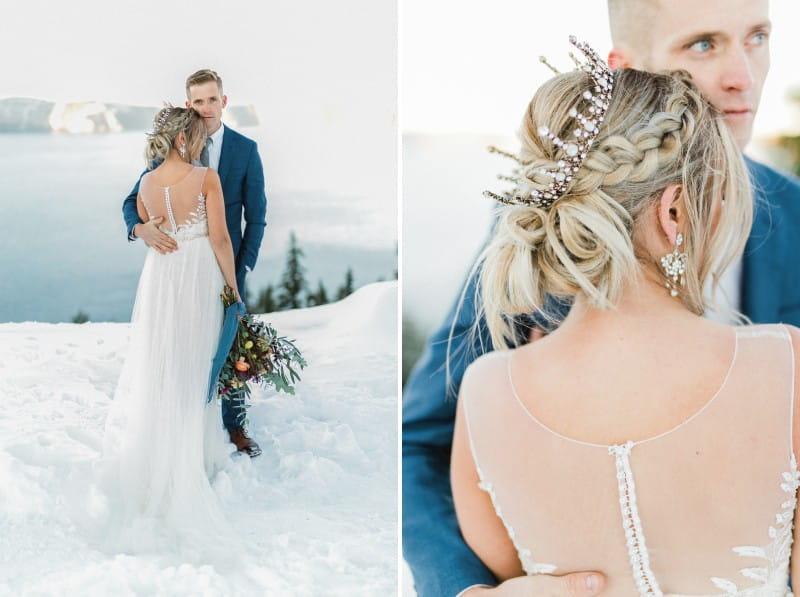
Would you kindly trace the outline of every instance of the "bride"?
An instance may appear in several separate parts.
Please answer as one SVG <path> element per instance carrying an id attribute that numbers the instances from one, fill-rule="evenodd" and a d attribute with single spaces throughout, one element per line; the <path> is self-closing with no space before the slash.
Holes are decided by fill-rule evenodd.
<path id="1" fill-rule="evenodd" d="M 123 549 L 138 552 L 169 545 L 178 547 L 184 554 L 226 535 L 228 527 L 208 479 L 231 460 L 222 429 L 219 401 L 206 402 L 210 368 L 218 344 L 223 314 L 220 296 L 225 283 L 237 291 L 232 247 L 225 221 L 223 197 L 218 174 L 209 168 L 191 166 L 205 146 L 206 130 L 203 120 L 193 109 L 166 107 L 157 114 L 145 151 L 148 164 L 158 159 L 160 165 L 142 177 L 137 203 L 140 219 L 160 221 L 160 229 L 178 242 L 178 250 L 162 255 L 152 248 L 148 250 L 138 286 L 132 318 L 130 345 L 106 425 L 105 454 L 111 465 L 112 513 Z"/>
<path id="2" fill-rule="evenodd" d="M 590 48 L 577 44 L 588 60 L 585 69 L 556 76 L 538 90 L 525 113 L 520 133 L 522 148 L 513 193 L 490 195 L 504 203 L 494 236 L 480 262 L 481 300 L 494 347 L 499 350 L 479 358 L 466 372 L 459 397 L 450 475 L 458 520 L 467 543 L 498 578 L 592 570 L 604 573 L 606 595 L 787 595 L 798 477 L 795 457 L 800 441 L 795 405 L 800 332 L 784 325 L 730 327 L 702 318 L 710 304 L 702 291 L 742 250 L 751 223 L 752 201 L 743 160 L 719 113 L 703 100 L 686 73 L 654 74 L 627 69 L 611 72 Z M 514 319 L 543 307 L 545 296 L 573 300 L 572 309 L 555 332 L 526 346 L 515 334 Z M 800 584 L 800 566 L 793 566 L 792 583 Z"/>

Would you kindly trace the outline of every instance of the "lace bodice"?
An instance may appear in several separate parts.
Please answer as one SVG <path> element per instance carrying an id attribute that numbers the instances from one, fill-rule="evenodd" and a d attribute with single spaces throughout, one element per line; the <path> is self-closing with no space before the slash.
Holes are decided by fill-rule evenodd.
<path id="1" fill-rule="evenodd" d="M 207 169 L 203 167 L 194 167 L 183 179 L 168 187 L 155 185 L 150 172 L 144 175 L 140 184 L 140 191 L 145 208 L 150 219 L 163 215 L 166 221 L 158 227 L 161 231 L 179 241 L 185 241 L 208 236 L 208 227 L 206 213 L 205 197 L 201 191 Z"/>
<path id="2" fill-rule="evenodd" d="M 511 352 L 490 353 L 468 368 L 462 387 L 467 431 L 482 490 L 487 492 L 517 551 L 523 569 L 527 574 L 562 573 L 578 570 L 602 570 L 608 575 L 607 594 L 680 597 L 787 596 L 794 513 L 800 478 L 792 448 L 791 425 L 793 413 L 794 359 L 790 335 L 783 326 L 756 326 L 737 329 L 734 355 L 722 386 L 697 412 L 675 428 L 655 437 L 608 446 L 574 440 L 549 429 L 532 414 L 513 385 Z"/>

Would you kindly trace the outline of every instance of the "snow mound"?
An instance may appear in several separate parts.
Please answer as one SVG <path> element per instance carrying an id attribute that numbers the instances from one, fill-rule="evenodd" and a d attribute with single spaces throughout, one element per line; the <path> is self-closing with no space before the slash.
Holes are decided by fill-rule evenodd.
<path id="1" fill-rule="evenodd" d="M 130 324 L 108 323 L 66 324 L 18 323 L 0 325 L 0 391 L 5 403 L 0 412 L 0 595 L 392 595 L 397 591 L 397 282 L 367 285 L 340 302 L 319 307 L 264 315 L 281 334 L 295 339 L 309 363 L 293 397 L 255 388 L 250 416 L 250 431 L 265 452 L 258 458 L 235 457 L 235 465 L 214 477 L 213 486 L 250 556 L 234 568 L 224 564 L 189 565 L 170 552 L 142 555 L 101 553 L 82 533 L 81 519 L 107 506 L 95 490 L 92 466 L 100 454 L 105 417 L 128 346 Z"/>

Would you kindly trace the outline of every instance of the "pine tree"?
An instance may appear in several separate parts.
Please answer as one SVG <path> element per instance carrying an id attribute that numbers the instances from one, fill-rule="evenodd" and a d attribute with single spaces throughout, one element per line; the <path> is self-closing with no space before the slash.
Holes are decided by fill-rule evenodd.
<path id="1" fill-rule="evenodd" d="M 338 289 L 337 294 L 337 300 L 341 300 L 351 294 L 354 290 L 354 280 L 352 268 L 348 267 L 345 278 L 344 284 Z"/>
<path id="2" fill-rule="evenodd" d="M 271 313 L 278 310 L 278 303 L 274 296 L 275 288 L 270 284 L 260 292 L 254 308 L 256 313 Z"/>
<path id="3" fill-rule="evenodd" d="M 242 289 L 239 289 L 241 298 L 245 304 L 246 308 L 250 309 L 248 308 L 252 303 L 252 298 L 250 288 L 245 280 L 244 287 L 244 292 L 242 295 Z"/>
<path id="4" fill-rule="evenodd" d="M 294 232 L 292 231 L 290 235 L 289 248 L 287 254 L 286 268 L 283 273 L 279 287 L 278 306 L 280 310 L 294 309 L 302 307 L 302 301 L 301 296 L 308 286 L 305 279 L 305 269 L 301 263 L 301 258 L 305 255 L 299 246 Z"/>
<path id="5" fill-rule="evenodd" d="M 316 291 L 307 295 L 307 306 L 314 306 L 327 304 L 329 302 L 326 289 L 323 284 L 321 279 L 319 279 L 318 286 Z"/>
<path id="6" fill-rule="evenodd" d="M 89 315 L 81 310 L 72 318 L 72 323 L 76 323 L 81 324 L 90 321 Z"/>

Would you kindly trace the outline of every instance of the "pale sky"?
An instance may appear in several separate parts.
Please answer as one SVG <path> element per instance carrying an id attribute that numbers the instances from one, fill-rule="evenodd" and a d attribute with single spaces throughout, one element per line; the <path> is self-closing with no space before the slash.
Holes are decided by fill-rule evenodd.
<path id="1" fill-rule="evenodd" d="M 59 101 L 95 101 L 160 106 L 163 99 L 182 106 L 185 96 L 183 84 L 187 75 L 206 66 L 220 72 L 230 104 L 255 104 L 265 137 L 259 148 L 269 174 L 268 191 L 313 191 L 340 196 L 367 197 L 377 209 L 375 226 L 391 248 L 397 239 L 397 1 L 349 0 L 295 0 L 291 2 L 246 2 L 137 0 L 123 3 L 81 0 L 65 3 L 26 0 L 8 8 L 0 20 L 0 55 L 4 57 L 0 88 L 0 97 L 20 96 Z M 134 170 L 139 173 L 138 153 Z"/>
<path id="2" fill-rule="evenodd" d="M 401 92 L 402 128 L 407 133 L 469 133 L 514 134 L 525 107 L 538 86 L 553 74 L 537 60 L 542 53 L 561 71 L 574 68 L 568 57 L 570 33 L 587 42 L 605 57 L 611 47 L 605 0 L 576 0 L 557 2 L 549 0 L 497 0 L 490 2 L 471 0 L 403 0 L 403 11 Z M 800 88 L 800 69 L 797 65 L 800 43 L 796 30 L 800 20 L 800 3 L 796 0 L 772 0 L 770 15 L 773 25 L 771 44 L 772 64 L 753 131 L 756 136 L 785 131 L 800 131 L 800 113 L 785 102 L 787 90 Z"/>

